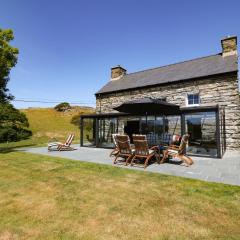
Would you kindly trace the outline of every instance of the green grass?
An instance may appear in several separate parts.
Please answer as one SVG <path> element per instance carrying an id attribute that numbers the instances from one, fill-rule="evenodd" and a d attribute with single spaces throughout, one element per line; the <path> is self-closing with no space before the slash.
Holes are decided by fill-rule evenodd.
<path id="1" fill-rule="evenodd" d="M 157 174 L 124 169 L 108 166 L 74 161 L 19 152 L 0 153 L 0 239 L 110 239 L 146 239 L 159 240 L 176 239 L 181 240 L 208 239 L 240 239 L 240 187 L 205 182 Z"/>

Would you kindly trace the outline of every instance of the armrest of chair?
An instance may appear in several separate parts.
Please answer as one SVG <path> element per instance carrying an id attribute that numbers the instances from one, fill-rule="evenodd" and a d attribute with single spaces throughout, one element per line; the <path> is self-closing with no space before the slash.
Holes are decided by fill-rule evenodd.
<path id="1" fill-rule="evenodd" d="M 149 149 L 159 149 L 159 146 L 155 145 L 156 146 L 153 146 Z"/>
<path id="2" fill-rule="evenodd" d="M 159 146 L 153 146 L 149 149 L 151 150 L 155 150 L 159 151 L 159 149 L 160 151 Z"/>
<path id="3" fill-rule="evenodd" d="M 178 150 L 179 150 L 179 146 L 175 145 L 171 145 L 170 144 L 169 149 Z"/>

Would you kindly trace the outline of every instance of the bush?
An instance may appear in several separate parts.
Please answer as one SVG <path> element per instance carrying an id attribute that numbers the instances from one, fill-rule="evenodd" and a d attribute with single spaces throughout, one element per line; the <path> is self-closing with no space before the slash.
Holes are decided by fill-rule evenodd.
<path id="1" fill-rule="evenodd" d="M 13 127 L 8 127 L 6 128 L 0 128 L 0 142 L 9 142 L 18 141 L 29 138 L 32 134 L 33 133 L 29 130 L 21 128 Z"/>
<path id="2" fill-rule="evenodd" d="M 26 129 L 29 125 L 28 120 L 25 114 L 21 112 L 17 109 L 11 104 L 7 103 L 0 103 L 0 142 L 14 141 L 18 141 L 29 137 L 33 134 L 32 133 L 31 131 Z"/>
<path id="3" fill-rule="evenodd" d="M 55 106 L 54 108 L 56 111 L 63 112 L 69 109 L 71 109 L 71 107 L 69 103 L 65 102 L 64 102 L 62 103 L 61 103 Z"/>

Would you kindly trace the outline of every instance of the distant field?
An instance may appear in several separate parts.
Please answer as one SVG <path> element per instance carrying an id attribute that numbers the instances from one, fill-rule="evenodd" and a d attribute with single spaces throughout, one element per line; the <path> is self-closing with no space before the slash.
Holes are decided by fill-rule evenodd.
<path id="1" fill-rule="evenodd" d="M 80 131 L 78 126 L 71 124 L 71 120 L 73 116 L 80 114 L 87 114 L 94 113 L 94 108 L 75 106 L 71 110 L 64 112 L 58 112 L 52 108 L 36 108 L 22 109 L 21 111 L 25 113 L 29 121 L 30 126 L 30 130 L 33 132 L 33 136 L 29 139 L 18 142 L 2 143 L 0 145 L 0 150 L 3 151 L 3 149 L 10 148 L 32 146 L 37 146 L 42 145 L 46 143 L 55 137 L 58 141 L 65 141 L 69 133 L 74 133 L 75 137 L 74 142 L 79 142 L 80 135 Z"/>
<path id="2" fill-rule="evenodd" d="M 73 116 L 79 113 L 85 114 L 92 113 L 95 109 L 84 107 L 75 107 L 71 110 L 66 112 L 58 112 L 51 108 L 32 108 L 20 110 L 25 113 L 29 121 L 30 127 L 33 133 L 32 141 L 45 142 L 52 138 L 56 138 L 61 141 L 65 140 L 66 136 L 70 133 L 75 133 L 75 140 L 79 140 L 79 133 L 80 135 L 79 127 L 71 124 L 71 120 Z"/>

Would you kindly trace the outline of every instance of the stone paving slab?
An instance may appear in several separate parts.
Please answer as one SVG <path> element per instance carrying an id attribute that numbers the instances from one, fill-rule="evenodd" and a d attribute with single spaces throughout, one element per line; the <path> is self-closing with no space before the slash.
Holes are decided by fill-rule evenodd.
<path id="1" fill-rule="evenodd" d="M 126 168 L 145 171 L 165 174 L 190 178 L 204 180 L 204 181 L 224 183 L 234 185 L 240 185 L 240 152 L 234 151 L 227 151 L 222 159 L 207 158 L 201 157 L 193 157 L 194 163 L 191 167 L 184 167 L 186 166 L 171 163 L 157 164 L 152 164 L 148 166 L 145 170 L 138 166 L 131 167 L 118 164 L 117 165 L 113 165 L 113 158 L 108 157 L 112 149 L 80 147 L 77 145 L 75 145 L 76 150 L 72 151 L 58 152 L 59 151 L 48 152 L 47 147 L 29 148 L 19 150 L 22 151 L 50 156 L 66 158 L 76 160 L 109 165 Z"/>

